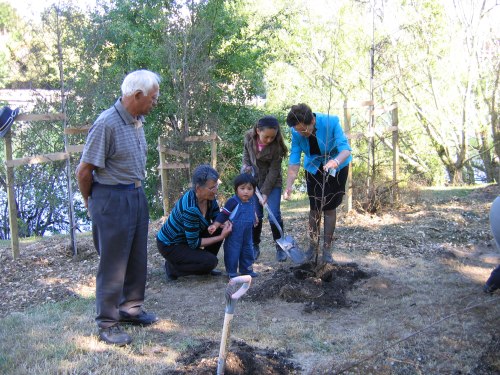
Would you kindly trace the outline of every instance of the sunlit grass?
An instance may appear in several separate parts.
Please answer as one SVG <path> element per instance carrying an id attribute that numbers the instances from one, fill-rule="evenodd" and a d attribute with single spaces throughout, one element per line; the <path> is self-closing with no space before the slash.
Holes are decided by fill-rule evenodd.
<path id="1" fill-rule="evenodd" d="M 427 195 L 435 199 L 448 199 L 452 197 L 462 198 L 467 196 L 471 193 L 487 187 L 495 184 L 483 184 L 479 189 L 478 185 L 449 186 L 422 187 L 420 190 L 422 194 Z"/>

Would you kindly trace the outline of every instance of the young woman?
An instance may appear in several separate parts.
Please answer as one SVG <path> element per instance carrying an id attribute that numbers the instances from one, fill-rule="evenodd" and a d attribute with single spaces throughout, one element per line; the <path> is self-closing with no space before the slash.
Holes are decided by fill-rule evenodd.
<path id="1" fill-rule="evenodd" d="M 263 198 L 263 202 L 258 203 L 258 198 L 254 196 L 258 218 L 258 222 L 253 231 L 253 246 L 255 257 L 256 261 L 260 254 L 260 248 L 263 214 L 263 206 L 266 202 L 282 228 L 283 228 L 283 222 L 281 216 L 280 206 L 282 186 L 282 181 L 281 164 L 288 151 L 281 134 L 278 120 L 272 116 L 266 116 L 258 120 L 254 128 L 247 132 L 244 139 L 244 147 L 242 169 L 242 173 L 251 173 L 253 174 Z M 287 257 L 285 252 L 276 244 L 276 259 L 281 262 L 286 261 Z M 280 238 L 280 232 L 274 224 L 270 222 L 273 238 L 275 240 Z"/>

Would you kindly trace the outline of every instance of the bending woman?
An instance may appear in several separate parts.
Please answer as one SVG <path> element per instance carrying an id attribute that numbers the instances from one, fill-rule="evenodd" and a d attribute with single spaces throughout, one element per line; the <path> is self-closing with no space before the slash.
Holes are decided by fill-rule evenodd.
<path id="1" fill-rule="evenodd" d="M 188 191 L 178 200 L 165 223 L 157 234 L 157 246 L 160 253 L 165 259 L 165 272 L 168 280 L 175 280 L 180 276 L 210 274 L 214 276 L 222 275 L 221 271 L 215 269 L 218 262 L 217 255 L 224 239 L 229 235 L 232 229 L 232 225 L 229 221 L 210 236 L 208 229 L 220 211 L 216 197 L 219 175 L 217 171 L 208 165 L 200 165 L 194 170 L 192 178 L 192 188 Z"/>
<path id="2" fill-rule="evenodd" d="M 257 185 L 262 194 L 263 202 L 258 203 L 258 197 L 254 195 L 257 210 L 258 222 L 253 231 L 253 245 L 255 261 L 259 258 L 261 237 L 263 218 L 263 206 L 266 202 L 279 224 L 283 229 L 283 223 L 281 215 L 280 206 L 282 187 L 282 179 L 281 166 L 283 158 L 287 152 L 287 148 L 282 137 L 278 120 L 272 116 L 266 116 L 258 120 L 255 126 L 245 134 L 242 169 L 243 173 L 253 172 L 257 181 Z M 286 253 L 276 244 L 276 257 L 277 261 L 282 262 L 286 261 L 287 257 Z M 282 236 L 275 224 L 270 221 L 270 225 L 274 241 Z"/>
<path id="3" fill-rule="evenodd" d="M 291 197 L 293 184 L 299 172 L 301 156 L 304 152 L 304 166 L 306 177 L 307 190 L 310 204 L 309 221 L 309 234 L 310 244 L 306 256 L 309 261 L 318 252 L 321 218 L 321 210 L 324 214 L 324 229 L 322 258 L 324 262 L 332 263 L 331 247 L 336 224 L 336 208 L 341 204 L 345 190 L 348 173 L 348 165 L 352 159 L 351 150 L 340 124 L 339 118 L 336 116 L 312 112 L 311 108 L 305 104 L 299 104 L 291 107 L 287 117 L 287 124 L 292 128 L 292 141 L 284 200 Z"/>

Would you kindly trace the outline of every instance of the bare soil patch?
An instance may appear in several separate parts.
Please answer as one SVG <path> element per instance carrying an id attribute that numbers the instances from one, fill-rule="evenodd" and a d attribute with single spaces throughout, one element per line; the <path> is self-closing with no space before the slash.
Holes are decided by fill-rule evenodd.
<path id="1" fill-rule="evenodd" d="M 481 289 L 490 272 L 500 261 L 500 254 L 493 244 L 489 227 L 488 214 L 491 203 L 500 193 L 500 187 L 495 185 L 476 189 L 468 195 L 438 194 L 419 190 L 406 193 L 398 207 L 380 210 L 375 214 L 357 211 L 339 213 L 333 265 L 277 263 L 267 222 L 264 228 L 261 260 L 254 266 L 260 276 L 254 279 L 250 290 L 238 303 L 232 324 L 226 374 L 407 374 L 430 373 L 465 374 L 500 374 L 499 337 L 500 295 L 486 296 Z M 69 361 L 79 369 L 73 373 L 91 373 L 112 359 L 116 365 L 124 364 L 116 373 L 213 374 L 216 365 L 224 316 L 226 277 L 196 276 L 182 277 L 175 282 L 166 282 L 163 270 L 163 259 L 157 252 L 154 237 L 162 222 L 153 222 L 150 227 L 148 278 L 146 308 L 158 314 L 162 320 L 151 328 L 127 328 L 135 338 L 131 348 L 116 350 L 106 347 L 96 351 L 81 347 Z M 0 318 L 21 314 L 37 306 L 74 299 L 93 298 L 98 258 L 89 235 L 79 235 L 78 240 L 78 255 L 73 258 L 67 237 L 54 237 L 22 244 L 20 259 L 12 260 L 10 247 L 0 247 L 0 289 L 5 297 L 0 307 Z M 284 210 L 287 229 L 304 248 L 308 245 L 305 235 L 307 208 Z M 24 366 L 47 373 L 59 372 L 58 363 L 32 363 L 25 357 Z M 93 316 L 88 316 L 84 324 L 87 339 L 97 341 Z M 222 251 L 219 258 L 219 269 L 223 268 Z M 79 329 L 68 324 L 65 330 Z M 131 363 L 127 361 L 136 357 L 141 359 Z"/>

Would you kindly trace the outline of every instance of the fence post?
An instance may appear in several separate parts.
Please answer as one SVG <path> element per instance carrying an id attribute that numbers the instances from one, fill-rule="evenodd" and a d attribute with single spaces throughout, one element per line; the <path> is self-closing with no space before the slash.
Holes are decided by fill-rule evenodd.
<path id="1" fill-rule="evenodd" d="M 17 214 L 17 210 L 15 198 L 14 185 L 14 166 L 7 166 L 7 195 L 9 211 L 9 221 L 11 240 L 12 251 L 12 255 L 14 259 L 18 258 L 20 254 L 19 247 L 18 229 Z M 5 147 L 6 161 L 12 160 L 12 145 L 11 130 L 9 129 L 5 135 Z"/>
<path id="2" fill-rule="evenodd" d="M 212 133 L 215 135 L 213 139 L 211 141 L 211 163 L 213 168 L 216 169 L 217 161 L 217 135 L 216 133 Z"/>
<path id="3" fill-rule="evenodd" d="M 392 104 L 395 108 L 392 109 L 391 114 L 392 122 L 392 126 L 396 128 L 392 132 L 393 159 L 393 187 L 391 197 L 391 204 L 400 199 L 398 182 L 399 176 L 399 167 L 400 169 L 399 160 L 399 141 L 398 118 L 398 110 L 397 103 L 393 102 Z"/>
<path id="4" fill-rule="evenodd" d="M 166 164 L 166 158 L 162 148 L 161 137 L 158 137 L 158 147 L 160 163 L 160 171 L 162 190 L 164 216 L 167 216 L 168 211 L 169 207 L 168 202 L 168 189 L 167 185 L 168 183 L 168 179 L 167 170 L 164 168 Z"/>

